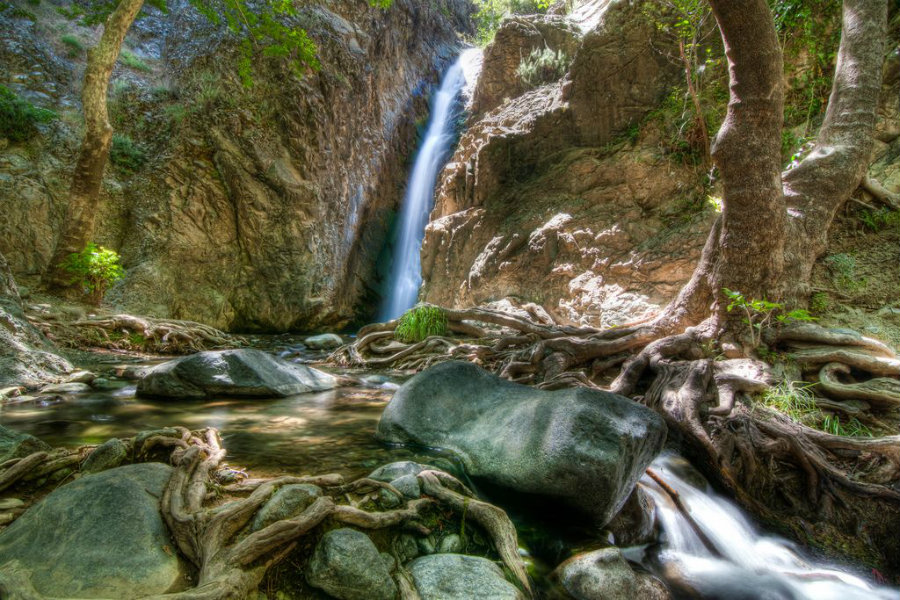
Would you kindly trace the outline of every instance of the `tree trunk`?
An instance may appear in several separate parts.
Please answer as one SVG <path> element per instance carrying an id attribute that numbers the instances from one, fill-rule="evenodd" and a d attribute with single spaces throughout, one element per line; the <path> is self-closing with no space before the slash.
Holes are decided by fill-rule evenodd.
<path id="1" fill-rule="evenodd" d="M 110 77 L 119 55 L 124 38 L 143 5 L 144 0 L 122 0 L 106 20 L 103 33 L 96 46 L 88 50 L 82 94 L 85 133 L 72 180 L 66 214 L 54 253 L 45 276 L 45 284 L 52 289 L 60 290 L 71 286 L 71 276 L 60 265 L 71 254 L 81 251 L 92 237 L 95 215 L 98 208 L 100 188 L 111 145 L 112 131 L 107 112 L 107 96 Z"/>
<path id="2" fill-rule="evenodd" d="M 785 259 L 786 296 L 790 300 L 804 302 L 809 294 L 809 281 L 813 265 L 826 249 L 828 230 L 837 212 L 863 180 L 870 161 L 881 85 L 885 43 L 887 36 L 887 3 L 883 0 L 844 0 L 841 42 L 838 52 L 833 86 L 823 124 L 819 131 L 813 151 L 795 168 L 782 174 L 788 214 L 788 240 Z"/>

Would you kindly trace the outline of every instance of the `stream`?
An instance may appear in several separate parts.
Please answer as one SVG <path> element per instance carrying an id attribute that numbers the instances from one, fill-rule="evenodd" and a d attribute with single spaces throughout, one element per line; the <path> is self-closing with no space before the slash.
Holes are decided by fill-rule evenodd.
<path id="1" fill-rule="evenodd" d="M 211 426 L 221 430 L 231 468 L 253 470 L 253 475 L 339 473 L 351 479 L 365 475 L 380 465 L 399 460 L 414 460 L 458 472 L 447 456 L 428 451 L 384 446 L 375 440 L 374 431 L 381 412 L 402 379 L 373 373 L 341 372 L 355 378 L 359 383 L 329 391 L 269 400 L 219 399 L 204 402 L 137 399 L 133 382 L 113 378 L 110 388 L 0 405 L 0 424 L 37 436 L 55 447 L 100 443 L 112 437 L 130 437 L 143 430 L 179 425 L 195 429 Z M 680 498 L 694 519 L 693 526 L 676 507 L 670 494 L 646 475 L 640 483 L 652 498 L 661 532 L 659 543 L 623 549 L 624 556 L 666 581 L 679 597 L 795 599 L 799 600 L 884 598 L 900 599 L 898 591 L 874 587 L 839 568 L 806 558 L 802 550 L 784 539 L 760 533 L 735 505 L 715 494 L 703 477 L 678 455 L 663 454 L 650 467 Z M 599 545 L 584 529 L 575 537 L 555 524 L 511 511 L 541 595 L 551 588 L 544 575 L 578 548 Z M 128 367 L 147 366 L 160 362 L 155 360 Z M 699 526 L 707 540 L 696 534 Z M 106 366 L 121 372 L 123 366 Z M 294 359 L 309 362 L 309 356 Z"/>

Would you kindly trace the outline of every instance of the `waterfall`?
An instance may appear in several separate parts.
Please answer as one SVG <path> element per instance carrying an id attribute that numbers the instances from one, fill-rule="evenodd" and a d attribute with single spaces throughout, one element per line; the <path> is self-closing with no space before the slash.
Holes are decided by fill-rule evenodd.
<path id="1" fill-rule="evenodd" d="M 464 51 L 447 71 L 433 100 L 431 113 L 425 135 L 415 160 L 401 208 L 398 232 L 386 293 L 379 315 L 379 320 L 386 321 L 398 317 L 415 304 L 422 281 L 420 252 L 425 230 L 433 204 L 438 175 L 449 157 L 456 135 L 454 120 L 459 114 L 459 101 L 462 90 L 467 84 L 471 85 L 470 67 L 481 53 L 476 48 Z"/>
<path id="2" fill-rule="evenodd" d="M 675 503 L 672 494 L 647 475 L 641 479 L 641 484 L 653 499 L 658 521 L 666 539 L 657 557 L 659 575 L 675 588 L 690 588 L 701 597 L 760 598 L 814 600 L 899 599 L 900 595 L 896 590 L 872 586 L 858 577 L 824 564 L 804 558 L 795 546 L 782 538 L 759 534 L 738 508 L 712 491 L 706 481 L 684 460 L 672 455 L 662 455 L 650 467 L 677 496 L 682 506 L 692 516 L 690 521 Z"/>

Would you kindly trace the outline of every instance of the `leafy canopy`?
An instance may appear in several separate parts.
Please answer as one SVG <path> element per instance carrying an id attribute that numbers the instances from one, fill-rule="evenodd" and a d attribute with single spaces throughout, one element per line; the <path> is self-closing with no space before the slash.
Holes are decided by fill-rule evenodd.
<path id="1" fill-rule="evenodd" d="M 85 292 L 94 304 L 99 304 L 109 286 L 116 281 L 124 277 L 124 271 L 119 262 L 119 255 L 113 250 L 89 242 L 81 252 L 71 254 L 62 264 L 62 268 L 73 275 L 73 282 L 80 284 Z"/>

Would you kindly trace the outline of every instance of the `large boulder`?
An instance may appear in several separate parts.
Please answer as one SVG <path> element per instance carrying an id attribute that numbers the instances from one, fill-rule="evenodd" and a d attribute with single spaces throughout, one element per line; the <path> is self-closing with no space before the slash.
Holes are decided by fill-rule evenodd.
<path id="1" fill-rule="evenodd" d="M 201 399 L 216 396 L 257 397 L 283 397 L 302 393 L 332 389 L 337 385 L 336 377 L 306 366 L 285 361 L 260 350 L 244 349 L 221 351 L 207 351 L 169 361 L 159 365 L 147 372 L 137 385 L 137 395 L 151 397 Z"/>
<path id="2" fill-rule="evenodd" d="M 422 600 L 468 600 L 477 598 L 495 600 L 523 600 L 523 595 L 515 586 L 504 578 L 503 573 L 497 565 L 485 558 L 455 554 L 434 554 L 414 559 L 407 567 L 413 579 L 417 592 Z"/>
<path id="3" fill-rule="evenodd" d="M 15 458 L 22 458 L 36 452 L 47 451 L 51 450 L 50 446 L 36 437 L 10 429 L 0 425 L 0 464 Z"/>
<path id="4" fill-rule="evenodd" d="M 603 600 L 609 598 L 639 598 L 643 600 L 669 600 L 671 596 L 665 586 L 653 576 L 644 573 L 638 574 L 633 571 L 624 558 L 618 548 L 606 548 L 577 555 L 559 566 L 555 574 L 562 586 L 570 596 L 576 600 Z"/>
<path id="5" fill-rule="evenodd" d="M 330 531 L 324 535 L 316 547 L 307 569 L 307 579 L 310 585 L 322 589 L 330 595 L 341 600 L 395 600 L 398 594 L 397 588 L 389 572 L 387 563 L 373 543 L 364 533 L 347 528 Z"/>
<path id="6" fill-rule="evenodd" d="M 385 442 L 414 444 L 448 449 L 457 454 L 469 474 L 517 491 L 556 498 L 590 515 L 600 524 L 605 524 L 619 511 L 645 469 L 662 448 L 666 437 L 666 425 L 655 412 L 622 396 L 583 388 L 545 391 L 505 381 L 469 363 L 453 361 L 436 365 L 412 378 L 397 391 L 385 410 L 377 428 L 377 437 Z"/>
<path id="7" fill-rule="evenodd" d="M 54 597 L 77 598 L 114 598 L 123 600 L 164 593 L 183 581 L 183 574 L 158 507 L 160 498 L 172 471 L 172 467 L 159 463 L 147 463 L 121 467 L 85 477 L 57 489 L 29 510 L 0 534 L 0 585 L 3 581 L 3 571 L 12 567 L 30 574 L 31 583 L 39 594 Z"/>

